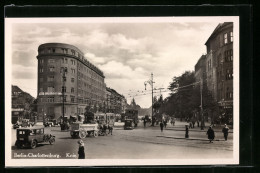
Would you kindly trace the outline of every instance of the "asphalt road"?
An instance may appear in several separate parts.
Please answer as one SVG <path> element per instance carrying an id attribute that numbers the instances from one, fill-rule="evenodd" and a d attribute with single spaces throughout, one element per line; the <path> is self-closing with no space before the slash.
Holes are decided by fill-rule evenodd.
<path id="1" fill-rule="evenodd" d="M 94 137 L 88 137 L 83 140 L 85 144 L 86 159 L 195 159 L 200 158 L 207 159 L 232 158 L 233 154 L 233 135 L 232 130 L 227 141 L 223 141 L 223 135 L 220 130 L 216 128 L 216 137 L 214 142 L 210 144 L 207 139 L 206 130 L 201 130 L 197 127 L 189 130 L 189 138 L 185 140 L 185 129 L 184 127 L 185 123 L 177 121 L 175 126 L 168 125 L 168 126 L 162 133 L 159 126 L 151 127 L 147 124 L 147 128 L 144 128 L 141 122 L 135 130 L 124 130 L 119 126 L 114 128 L 113 135 Z M 52 159 L 56 158 L 63 159 L 77 159 L 78 144 L 77 143 L 78 139 L 72 139 L 69 132 L 64 132 L 60 130 L 60 127 L 45 127 L 45 133 L 50 133 L 56 136 L 56 141 L 54 145 L 46 143 L 39 144 L 37 148 L 33 149 L 18 149 L 14 146 L 16 135 L 14 130 L 12 130 L 12 158 L 19 159 L 33 158 L 46 159 L 50 158 Z"/>

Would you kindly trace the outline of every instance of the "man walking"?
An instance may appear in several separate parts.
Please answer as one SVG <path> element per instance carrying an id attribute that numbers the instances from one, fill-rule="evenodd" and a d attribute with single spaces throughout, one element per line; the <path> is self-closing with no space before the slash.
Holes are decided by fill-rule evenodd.
<path id="1" fill-rule="evenodd" d="M 227 125 L 225 124 L 223 129 L 222 130 L 222 131 L 224 135 L 225 140 L 227 141 L 228 133 L 229 129 Z"/>
<path id="2" fill-rule="evenodd" d="M 214 130 L 213 130 L 211 126 L 210 126 L 207 132 L 208 138 L 210 142 L 210 143 L 214 143 L 212 141 L 214 140 L 215 136 Z"/>
<path id="3" fill-rule="evenodd" d="M 163 132 L 163 127 L 164 125 L 162 121 L 160 123 L 161 132 Z"/>

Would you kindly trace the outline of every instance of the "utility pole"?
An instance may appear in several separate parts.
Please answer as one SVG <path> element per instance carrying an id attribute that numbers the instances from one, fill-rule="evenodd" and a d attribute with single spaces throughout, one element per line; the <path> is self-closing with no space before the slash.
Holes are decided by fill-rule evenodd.
<path id="1" fill-rule="evenodd" d="M 151 73 L 151 79 L 147 81 L 144 82 L 145 88 L 146 91 L 146 87 L 147 83 L 150 84 L 150 85 L 152 89 L 152 126 L 154 126 L 153 117 L 153 101 L 154 103 L 153 94 L 153 83 L 155 83 L 153 80 L 153 73 Z"/>
<path id="2" fill-rule="evenodd" d="M 65 73 L 68 71 L 64 68 L 63 67 L 62 74 L 63 83 L 62 90 L 62 113 L 63 123 L 61 125 L 61 130 L 65 130 L 64 114 L 65 112 L 65 80 L 66 78 Z"/>
<path id="3" fill-rule="evenodd" d="M 203 85 L 202 87 L 203 82 L 202 84 L 202 78 L 200 81 L 200 89 L 201 103 L 201 130 L 205 129 L 204 128 L 204 120 L 203 107 L 203 100 L 202 89 Z"/>

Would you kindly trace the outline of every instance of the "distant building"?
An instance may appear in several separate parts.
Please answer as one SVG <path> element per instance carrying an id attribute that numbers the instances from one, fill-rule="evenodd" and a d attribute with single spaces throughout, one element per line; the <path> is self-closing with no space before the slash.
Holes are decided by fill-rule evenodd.
<path id="1" fill-rule="evenodd" d="M 207 48 L 207 53 L 205 56 L 203 55 L 195 66 L 195 76 L 197 81 L 200 78 L 205 78 L 208 90 L 210 91 L 216 101 L 218 102 L 221 113 L 229 114 L 231 118 L 233 114 L 233 38 L 233 22 L 226 22 L 218 25 L 208 39 L 205 44 Z M 205 77 L 204 75 L 203 71 L 205 73 Z"/>
<path id="2" fill-rule="evenodd" d="M 197 82 L 200 81 L 204 84 L 205 82 L 206 84 L 206 76 L 207 78 L 206 71 L 206 65 L 205 61 L 206 59 L 206 55 L 202 55 L 195 66 L 195 78 Z"/>
<path id="3" fill-rule="evenodd" d="M 113 89 L 107 87 L 106 89 L 107 107 L 107 112 L 115 113 L 120 114 L 125 112 L 127 102 L 124 96 L 119 94 L 118 92 Z"/>
<path id="4" fill-rule="evenodd" d="M 41 120 L 44 118 L 55 119 L 59 119 L 63 114 L 63 104 L 62 87 L 64 91 L 64 116 L 68 117 L 73 116 L 77 116 L 81 114 L 84 114 L 86 106 L 97 107 L 104 104 L 105 100 L 106 85 L 104 81 L 105 77 L 103 72 L 85 58 L 83 53 L 76 47 L 72 45 L 60 43 L 47 43 L 39 46 L 37 60 L 38 58 L 38 91 L 37 95 L 38 101 L 37 109 Z"/>

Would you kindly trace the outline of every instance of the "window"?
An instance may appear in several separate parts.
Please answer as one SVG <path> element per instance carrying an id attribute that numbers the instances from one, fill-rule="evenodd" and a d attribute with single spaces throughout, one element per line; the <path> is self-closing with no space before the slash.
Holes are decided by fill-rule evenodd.
<path id="1" fill-rule="evenodd" d="M 71 89 L 71 93 L 74 93 L 74 88 L 72 87 Z"/>
<path id="2" fill-rule="evenodd" d="M 224 57 L 226 62 L 229 62 L 233 61 L 233 49 L 231 49 L 224 52 Z"/>
<path id="3" fill-rule="evenodd" d="M 71 78 L 71 82 L 74 83 L 74 78 Z"/>
<path id="4" fill-rule="evenodd" d="M 66 77 L 61 78 L 64 79 L 61 81 L 66 82 Z"/>
<path id="5" fill-rule="evenodd" d="M 230 35 L 230 42 L 233 42 L 233 32 L 231 30 Z"/>
<path id="6" fill-rule="evenodd" d="M 61 91 L 65 91 L 63 92 L 66 93 L 66 86 L 65 86 L 61 88 Z"/>
<path id="7" fill-rule="evenodd" d="M 50 68 L 49 66 L 49 71 L 52 72 L 56 71 L 55 70 L 55 67 L 51 66 Z"/>
<path id="8" fill-rule="evenodd" d="M 71 69 L 73 75 L 74 73 L 75 75 L 75 69 Z"/>
<path id="9" fill-rule="evenodd" d="M 52 52 L 53 53 L 55 53 L 55 49 L 53 47 Z"/>
<path id="10" fill-rule="evenodd" d="M 71 64 L 74 65 L 75 65 L 75 60 L 71 60 Z"/>
<path id="11" fill-rule="evenodd" d="M 233 78 L 233 71 L 229 69 L 227 69 L 226 72 L 226 80 L 232 80 Z"/>
<path id="12" fill-rule="evenodd" d="M 55 60 L 54 59 L 50 59 L 49 58 L 48 63 L 55 63 Z"/>
<path id="13" fill-rule="evenodd" d="M 75 50 L 71 50 L 72 55 L 75 55 Z"/>
<path id="14" fill-rule="evenodd" d="M 47 102 L 54 102 L 54 97 L 48 97 L 47 100 Z"/>
<path id="15" fill-rule="evenodd" d="M 226 92 L 226 99 L 232 99 L 233 97 L 233 93 L 231 92 Z"/>
<path id="16" fill-rule="evenodd" d="M 54 80 L 54 76 L 48 76 L 47 82 L 48 81 L 49 82 L 53 82 Z"/>
<path id="17" fill-rule="evenodd" d="M 49 86 L 47 89 L 48 92 L 54 92 L 54 86 Z"/>
<path id="18" fill-rule="evenodd" d="M 62 52 L 65 54 L 68 54 L 68 49 L 62 48 Z"/>
<path id="19" fill-rule="evenodd" d="M 40 82 L 43 82 L 43 77 L 40 77 Z"/>
<path id="20" fill-rule="evenodd" d="M 224 36 L 224 44 L 227 44 L 228 42 L 227 37 L 227 33 L 225 33 Z"/>
<path id="21" fill-rule="evenodd" d="M 40 64 L 43 64 L 44 63 L 44 59 L 40 59 Z"/>
<path id="22" fill-rule="evenodd" d="M 75 97 L 73 96 L 71 96 L 71 102 L 74 103 L 75 101 Z"/>
<path id="23" fill-rule="evenodd" d="M 48 53 L 51 53 L 51 49 L 49 47 L 48 49 Z"/>
<path id="24" fill-rule="evenodd" d="M 67 64 L 67 58 L 63 58 L 62 61 L 62 62 Z"/>
<path id="25" fill-rule="evenodd" d="M 39 69 L 40 74 L 41 73 L 45 72 L 44 71 L 42 67 Z"/>

